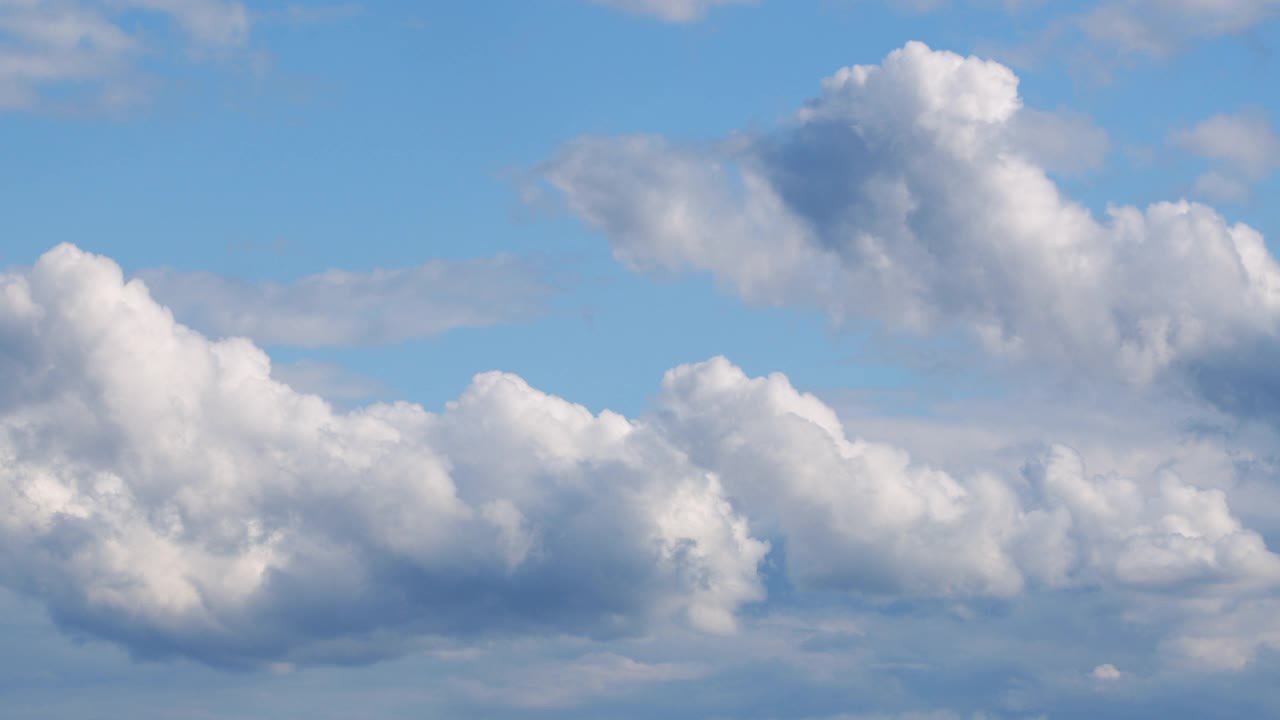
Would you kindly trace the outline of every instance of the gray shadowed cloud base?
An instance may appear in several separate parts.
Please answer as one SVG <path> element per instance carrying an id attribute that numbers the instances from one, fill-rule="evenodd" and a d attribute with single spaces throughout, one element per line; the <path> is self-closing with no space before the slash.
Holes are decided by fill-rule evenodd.
<path id="1" fill-rule="evenodd" d="M 1232 511 L 1222 490 L 1203 489 L 1168 471 L 1137 478 L 1091 473 L 1075 450 L 1055 445 L 1015 476 L 979 472 L 962 477 L 919 463 L 899 448 L 852 437 L 826 403 L 796 390 L 782 374 L 751 378 L 722 357 L 668 371 L 651 412 L 637 419 L 589 411 L 500 372 L 482 373 L 438 414 L 408 403 L 377 404 L 345 413 L 273 380 L 268 356 L 244 338 L 214 341 L 184 326 L 109 260 L 61 245 L 27 270 L 0 274 L 0 373 L 13 380 L 0 388 L 0 584 L 41 603 L 63 628 L 119 643 L 138 657 L 186 656 L 215 665 L 370 662 L 447 640 L 554 635 L 612 639 L 674 627 L 715 636 L 735 633 L 746 606 L 767 601 L 766 565 L 777 562 L 796 593 L 846 593 L 865 598 L 1009 598 L 1090 589 L 1136 608 L 1157 607 L 1169 658 L 1235 670 L 1280 639 L 1272 619 L 1280 560 Z M 612 659 L 614 671 L 636 669 Z"/>
<path id="2" fill-rule="evenodd" d="M 1043 114 L 1024 109 L 1014 72 L 997 63 L 908 43 L 877 65 L 848 66 L 822 82 L 822 95 L 800 108 L 790 122 L 770 132 L 738 134 L 712 145 L 685 145 L 660 136 L 582 137 L 569 143 L 539 170 L 577 216 L 604 233 L 619 260 L 640 271 L 702 270 L 751 303 L 805 305 L 825 311 L 838 323 L 877 322 L 906 333 L 962 332 L 998 361 L 1082 377 L 1117 378 L 1140 384 L 1162 381 L 1188 385 L 1219 406 L 1248 414 L 1273 414 L 1280 401 L 1270 376 L 1280 319 L 1280 269 L 1257 230 L 1229 222 L 1209 206 L 1184 201 L 1155 203 L 1147 208 L 1112 205 L 1101 219 L 1064 195 L 1046 172 L 1045 158 L 1064 153 L 1037 140 L 1050 133 L 1025 130 L 1044 125 Z M 1086 131 L 1078 144 L 1095 148 L 1098 140 Z"/>

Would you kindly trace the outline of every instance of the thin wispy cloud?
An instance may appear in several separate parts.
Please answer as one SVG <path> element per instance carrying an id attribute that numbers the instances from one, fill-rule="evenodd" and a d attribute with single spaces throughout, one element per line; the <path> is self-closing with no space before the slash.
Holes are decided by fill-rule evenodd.
<path id="1" fill-rule="evenodd" d="M 1280 167 L 1280 139 L 1266 114 L 1259 111 L 1246 111 L 1235 114 L 1217 114 L 1186 130 L 1176 133 L 1171 140 L 1177 146 L 1207 160 L 1215 166 L 1199 176 L 1195 182 L 1195 190 L 1208 198 L 1224 201 L 1243 201 L 1249 198 L 1251 185 L 1264 179 Z"/>
<path id="2" fill-rule="evenodd" d="M 540 314 L 554 289 L 535 264 L 508 256 L 458 261 L 437 260 L 415 267 L 356 272 L 333 270 L 286 282 L 248 282 L 211 273 L 156 269 L 138 273 L 150 290 L 187 323 L 217 337 L 244 336 L 264 345 L 312 347 L 390 344 L 433 337 L 456 328 L 483 327 L 533 318 Z"/>
<path id="3" fill-rule="evenodd" d="M 588 0 L 595 4 L 612 8 L 640 16 L 647 16 L 661 21 L 675 23 L 689 23 L 701 20 L 714 8 L 736 5 L 752 5 L 762 0 Z"/>
<path id="4" fill-rule="evenodd" d="M 229 0 L 125 0 L 117 3 L 100 0 L 3 0 L 0 4 L 0 110 L 29 110 L 59 104 L 69 91 L 83 96 L 90 105 L 109 108 L 136 103 L 146 91 L 147 75 L 142 64 L 158 51 L 150 35 L 176 36 L 190 56 L 214 56 L 246 45 L 250 30 L 250 14 L 243 4 Z"/>

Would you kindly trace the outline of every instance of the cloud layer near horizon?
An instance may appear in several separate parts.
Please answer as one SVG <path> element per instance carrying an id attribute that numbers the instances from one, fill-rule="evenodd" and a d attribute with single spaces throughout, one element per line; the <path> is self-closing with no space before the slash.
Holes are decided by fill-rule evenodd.
<path id="1" fill-rule="evenodd" d="M 13 380 L 0 389 L 0 582 L 43 603 L 60 625 L 119 643 L 140 657 L 183 655 L 214 664 L 365 662 L 402 653 L 435 637 L 541 634 L 611 637 L 674 622 L 701 632 L 732 633 L 743 605 L 765 600 L 765 561 L 772 548 L 786 548 L 780 569 L 801 592 L 841 592 L 873 597 L 1004 597 L 1071 587 L 1100 588 L 1129 599 L 1162 598 L 1177 607 L 1169 648 L 1219 666 L 1236 667 L 1260 646 L 1231 633 L 1230 602 L 1269 603 L 1280 574 L 1280 560 L 1233 515 L 1221 490 L 1202 490 L 1170 473 L 1137 479 L 1091 474 L 1074 450 L 1053 446 L 1019 477 L 980 474 L 962 479 L 920 463 L 898 448 L 852 437 L 824 402 L 796 390 L 782 374 L 751 378 L 722 357 L 670 370 L 651 414 L 635 419 L 589 411 L 500 372 L 483 373 L 439 414 L 408 403 L 380 404 L 345 413 L 272 380 L 268 356 L 244 339 L 212 341 L 180 324 L 111 261 L 64 244 L 43 256 L 31 270 L 0 274 L 0 372 Z M 1180 627 L 1209 628 L 1183 642 Z"/>

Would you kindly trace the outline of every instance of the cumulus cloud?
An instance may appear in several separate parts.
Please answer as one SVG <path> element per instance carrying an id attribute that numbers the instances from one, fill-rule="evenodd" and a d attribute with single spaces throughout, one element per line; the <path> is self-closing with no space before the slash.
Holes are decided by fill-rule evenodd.
<path id="1" fill-rule="evenodd" d="M 1267 550 L 1259 534 L 1244 529 L 1228 509 L 1223 491 L 1199 489 L 1166 472 L 1142 482 L 1118 476 L 1089 474 L 1079 453 L 1059 445 L 1029 463 L 1022 479 L 1014 481 L 985 473 L 962 479 L 915 461 L 900 448 L 849 437 L 833 411 L 815 397 L 797 392 L 781 374 L 752 379 L 721 358 L 668 372 L 658 407 L 669 438 L 685 447 L 696 463 L 718 470 L 731 497 L 745 509 L 756 530 L 785 537 L 789 573 L 806 586 L 896 595 L 1014 595 L 1029 587 L 1114 586 L 1153 590 L 1205 583 L 1265 587 L 1280 579 L 1280 560 Z"/>
<path id="2" fill-rule="evenodd" d="M 454 261 L 436 260 L 411 268 L 374 270 L 366 272 L 331 270 L 286 283 L 240 281 L 213 273 L 155 269 L 138 274 L 157 299 L 175 312 L 179 320 L 213 336 L 243 336 L 262 344 L 308 347 L 385 344 L 434 336 L 455 328 L 487 326 L 529 317 L 537 312 L 550 291 L 533 265 L 504 255 L 491 258 Z"/>
<path id="3" fill-rule="evenodd" d="M 1238 201 L 1248 198 L 1250 184 L 1263 179 L 1280 167 L 1280 137 L 1273 131 L 1267 115 L 1260 111 L 1247 111 L 1235 114 L 1217 114 L 1205 120 L 1194 127 L 1174 135 L 1173 142 L 1188 151 L 1205 158 L 1215 165 L 1215 169 L 1207 171 L 1196 180 L 1195 187 L 1198 192 L 1210 198 L 1228 201 Z"/>
<path id="4" fill-rule="evenodd" d="M 64 245 L 43 256 L 30 272 L 0 279 L 0 369 L 9 381 L 0 392 L 0 580 L 43 600 L 60 624 L 122 643 L 139 655 L 187 654 L 212 663 L 355 661 L 397 653 L 416 636 L 541 631 L 604 636 L 635 631 L 651 620 L 676 616 L 710 632 L 732 630 L 734 608 L 762 594 L 755 567 L 767 550 L 724 498 L 719 482 L 645 429 L 611 412 L 597 416 L 502 373 L 483 374 L 440 415 L 406 404 L 377 405 L 345 414 L 270 379 L 269 359 L 246 340 L 211 341 L 175 322 L 137 280 L 125 283 L 115 263 Z"/>
<path id="5" fill-rule="evenodd" d="M 571 211 L 604 233 L 619 260 L 640 271 L 703 270 L 750 302 L 820 307 L 839 323 L 871 319 L 908 332 L 963 331 L 995 357 L 1143 383 L 1171 373 L 1201 386 L 1207 394 L 1229 394 L 1233 388 L 1223 364 L 1238 348 L 1274 341 L 1280 314 L 1280 270 L 1257 230 L 1228 222 L 1210 207 L 1190 202 L 1160 202 L 1148 207 L 1110 206 L 1102 219 L 1063 195 L 1035 157 L 1044 154 L 1028 126 L 1015 73 L 998 63 L 935 50 L 915 41 L 889 54 L 880 65 L 848 66 L 822 82 L 823 93 L 800 109 L 791 122 L 773 132 L 740 134 L 710 145 L 685 145 L 657 136 L 583 137 L 569 143 L 541 169 L 546 180 L 561 191 Z"/>
<path id="6" fill-rule="evenodd" d="M 1223 491 L 1201 489 L 1169 473 L 1138 479 L 1089 473 L 1077 453 L 1057 446 L 1018 477 L 979 474 L 962 479 L 914 460 L 902 449 L 850 437 L 831 408 L 778 375 L 753 378 L 721 358 L 668 371 L 652 414 L 635 420 L 606 411 L 597 415 L 500 372 L 483 373 L 439 414 L 408 403 L 379 404 L 346 413 L 272 380 L 269 358 L 246 339 L 212 341 L 180 324 L 110 260 L 60 245 L 29 269 L 0 276 L 0 411 L 0 583 L 41 601 L 62 626 L 118 642 L 140 656 L 186 655 L 214 664 L 361 662 L 397 654 L 437 637 L 540 633 L 611 637 L 671 622 L 712 633 L 732 632 L 742 605 L 765 599 L 760 565 L 776 542 L 795 587 L 879 597 L 1005 596 L 1064 587 L 1110 588 L 1137 594 L 1173 593 L 1194 599 L 1265 598 L 1280 576 L 1280 560 L 1231 512 Z M 610 660 L 605 675 L 646 670 Z"/>
<path id="7" fill-rule="evenodd" d="M 754 4 L 759 0 L 591 0 L 594 4 L 615 8 L 632 14 L 649 16 L 665 22 L 678 23 L 690 23 L 703 19 L 711 9 L 722 6 Z"/>
<path id="8" fill-rule="evenodd" d="M 0 0 L 0 110 L 28 109 L 42 106 L 46 90 L 71 88 L 86 89 L 98 104 L 117 105 L 133 101 L 139 93 L 138 57 L 149 50 L 142 32 L 136 29 L 135 16 L 160 17 L 176 26 L 187 47 L 197 53 L 220 52 L 246 44 L 251 24 L 248 11 L 240 2 L 225 0 Z"/>

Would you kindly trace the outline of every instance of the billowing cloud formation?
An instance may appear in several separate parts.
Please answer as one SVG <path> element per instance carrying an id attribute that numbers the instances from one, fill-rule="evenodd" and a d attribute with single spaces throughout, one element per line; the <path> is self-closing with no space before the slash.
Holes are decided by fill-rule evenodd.
<path id="1" fill-rule="evenodd" d="M 140 655 L 184 654 L 210 663 L 353 662 L 395 654 L 430 636 L 468 637 L 486 633 L 560 633 L 604 637 L 672 619 L 706 632 L 732 632 L 738 607 L 765 598 L 759 568 L 774 541 L 785 547 L 785 569 L 797 587 L 886 596 L 999 596 L 1066 586 L 1107 587 L 1133 593 L 1266 598 L 1280 575 L 1280 561 L 1231 514 L 1222 491 L 1197 489 L 1171 474 L 1145 481 L 1089 475 L 1075 452 L 1055 447 L 1018 478 L 958 478 L 915 462 L 900 449 L 850 438 L 830 408 L 777 375 L 752 379 L 722 358 L 670 370 L 652 416 L 634 421 L 606 411 L 596 415 L 502 373 L 484 373 L 439 415 L 406 403 L 375 405 L 345 414 L 270 379 L 268 357 L 244 339 L 213 342 L 183 326 L 107 259 L 61 245 L 30 269 L 0 277 L 0 436 L 0 583 L 41 600 L 62 625 L 119 642 Z"/>
<path id="2" fill-rule="evenodd" d="M 1116 476 L 1090 476 L 1076 452 L 1058 445 L 1028 466 L 1024 484 L 981 474 L 967 481 L 913 462 L 906 452 L 891 446 L 849 438 L 834 413 L 817 398 L 795 391 L 782 375 L 750 379 L 722 358 L 673 370 L 666 375 L 660 409 L 667 436 L 685 448 L 699 465 L 717 469 L 730 495 L 745 508 L 755 529 L 785 536 L 790 574 L 807 586 L 899 595 L 1013 595 L 1028 586 L 1115 585 L 1137 588 L 1165 588 L 1201 582 L 1235 582 L 1266 585 L 1280 578 L 1280 559 L 1267 551 L 1259 535 L 1243 529 L 1231 514 L 1222 491 L 1199 490 L 1168 474 L 1144 484 Z"/>
<path id="3" fill-rule="evenodd" d="M 140 275 L 156 298 L 175 312 L 182 322 L 214 336 L 244 336 L 260 344 L 308 347 L 390 343 L 433 336 L 454 328 L 486 326 L 523 318 L 535 313 L 550 291 L 531 265 L 507 256 L 457 261 L 437 260 L 412 268 L 352 272 L 331 270 L 284 284 L 267 282 L 249 283 L 215 274 L 164 269 L 145 271 Z"/>
<path id="4" fill-rule="evenodd" d="M 30 272 L 0 279 L 0 371 L 8 380 L 0 391 L 0 576 L 7 585 L 41 596 L 60 623 L 119 641 L 140 654 L 184 653 L 212 662 L 339 660 L 384 656 L 413 635 L 539 630 L 599 635 L 633 631 L 657 616 L 680 616 L 711 632 L 731 630 L 735 606 L 761 596 L 755 567 L 767 550 L 726 502 L 716 480 L 645 430 L 612 413 L 597 416 L 502 373 L 483 374 L 440 416 L 408 404 L 379 405 L 346 415 L 270 379 L 268 357 L 244 339 L 211 342 L 184 327 L 109 261 L 63 245 L 44 256 Z"/>
<path id="5" fill-rule="evenodd" d="M 872 318 L 909 331 L 964 330 L 994 355 L 1144 381 L 1176 368 L 1220 395 L 1232 392 L 1221 363 L 1232 350 L 1273 340 L 1280 317 L 1280 270 L 1258 232 L 1242 224 L 1231 225 L 1210 207 L 1187 202 L 1157 203 L 1145 209 L 1113 205 L 1102 220 L 1064 196 L 1034 157 L 1039 151 L 1029 141 L 1016 75 L 1000 64 L 909 43 L 877 65 L 846 67 L 823 82 L 823 94 L 800 110 L 792 123 L 770 134 L 737 136 L 710 147 L 681 145 L 656 136 L 588 137 L 569 143 L 544 169 L 546 178 L 563 193 L 572 211 L 607 234 L 617 257 L 635 269 L 702 269 L 751 302 L 805 304 L 822 308 L 838 320 Z"/>
<path id="6" fill-rule="evenodd" d="M 137 31 L 134 15 L 140 14 L 160 17 L 178 26 L 188 46 L 203 51 L 218 51 L 243 45 L 247 41 L 250 25 L 249 13 L 242 3 L 231 0 L 0 0 L 0 110 L 32 108 L 41 104 L 43 90 L 50 88 L 91 88 L 99 103 L 114 105 L 128 103 L 137 96 L 136 60 L 145 50 L 142 32 Z"/>
<path id="7" fill-rule="evenodd" d="M 633 14 L 650 16 L 666 22 L 679 23 L 689 23 L 702 19 L 710 9 L 720 6 L 740 4 L 753 4 L 759 0 L 591 0 L 596 4 L 616 8 Z"/>

